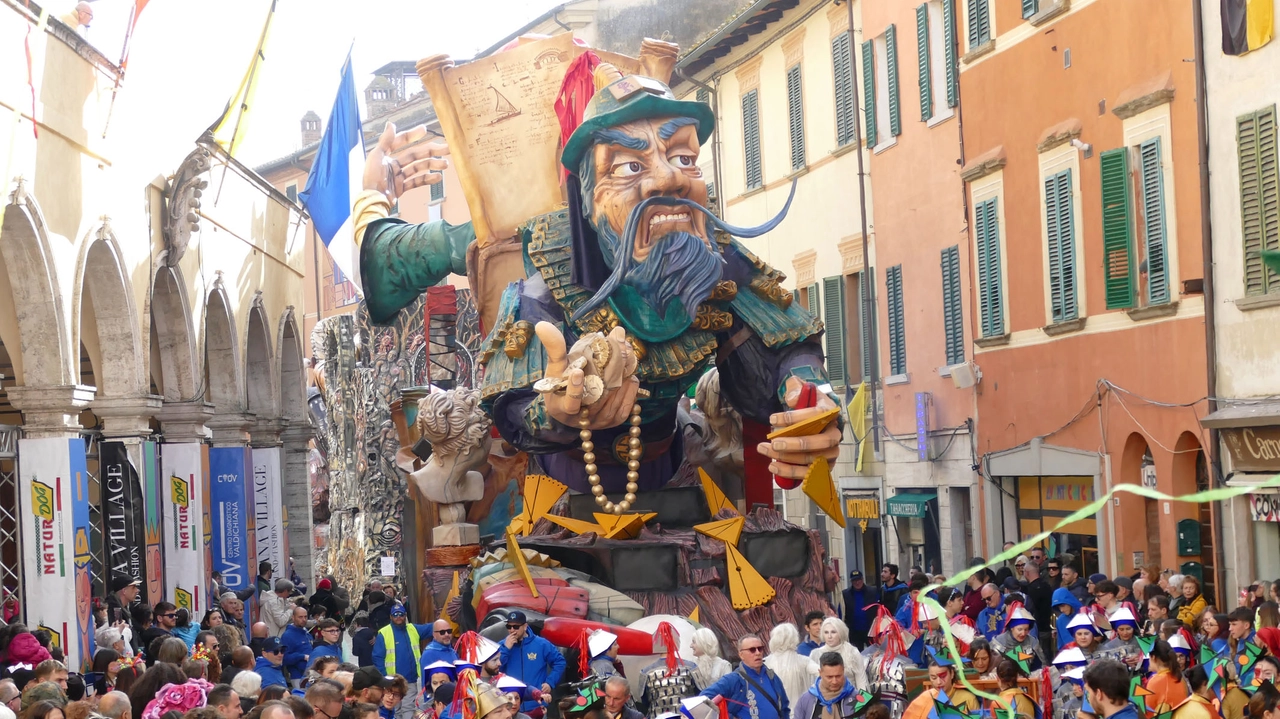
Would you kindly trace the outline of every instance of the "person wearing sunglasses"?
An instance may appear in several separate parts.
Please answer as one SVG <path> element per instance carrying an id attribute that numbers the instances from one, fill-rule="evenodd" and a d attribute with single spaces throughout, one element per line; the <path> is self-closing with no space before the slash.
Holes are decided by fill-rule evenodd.
<path id="1" fill-rule="evenodd" d="M 753 634 L 748 634 L 739 639 L 737 647 L 741 663 L 737 670 L 726 675 L 700 693 L 717 705 L 722 697 L 727 700 L 729 714 L 736 719 L 787 719 L 791 716 L 789 700 L 781 681 L 774 672 L 764 665 L 765 645 L 761 638 Z"/>
<path id="2" fill-rule="evenodd" d="M 1003 630 L 1004 620 L 1004 607 L 1003 596 L 995 584 L 989 583 L 981 586 L 980 593 L 984 608 L 979 614 L 975 629 L 989 642 Z"/>
<path id="3" fill-rule="evenodd" d="M 550 695 L 552 688 L 559 684 L 565 669 L 566 662 L 560 651 L 546 639 L 535 634 L 528 625 L 526 616 L 523 611 L 513 610 L 506 615 L 507 638 L 500 646 L 503 671 L 531 687 L 540 689 L 544 695 Z M 541 719 L 545 712 L 540 700 L 528 699 L 521 703 L 520 711 L 534 719 Z"/>

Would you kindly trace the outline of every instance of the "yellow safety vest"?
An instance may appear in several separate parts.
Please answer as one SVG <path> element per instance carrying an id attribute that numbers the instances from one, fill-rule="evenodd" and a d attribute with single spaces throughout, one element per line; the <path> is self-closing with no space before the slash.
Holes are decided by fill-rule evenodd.
<path id="1" fill-rule="evenodd" d="M 384 663 L 386 674 L 390 676 L 396 674 L 396 655 L 392 624 L 388 624 L 378 631 L 386 651 L 386 657 Z M 413 653 L 415 665 L 419 663 L 421 653 L 419 647 L 419 634 L 414 624 L 407 621 L 405 626 Z"/>

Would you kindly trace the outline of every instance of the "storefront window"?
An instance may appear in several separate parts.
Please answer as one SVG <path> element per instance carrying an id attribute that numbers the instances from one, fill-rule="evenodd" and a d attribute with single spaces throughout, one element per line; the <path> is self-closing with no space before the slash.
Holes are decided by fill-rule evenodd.
<path id="1" fill-rule="evenodd" d="M 1051 530 L 1065 518 L 1095 500 L 1094 479 L 1088 476 L 1048 476 L 1044 477 L 1018 477 L 1017 482 L 1017 514 L 1020 539 L 1024 541 L 1042 532 Z M 1046 549 L 1048 556 L 1055 556 L 1066 552 L 1074 555 L 1083 576 L 1098 572 L 1097 520 L 1091 516 L 1071 523 L 1050 535 Z"/>

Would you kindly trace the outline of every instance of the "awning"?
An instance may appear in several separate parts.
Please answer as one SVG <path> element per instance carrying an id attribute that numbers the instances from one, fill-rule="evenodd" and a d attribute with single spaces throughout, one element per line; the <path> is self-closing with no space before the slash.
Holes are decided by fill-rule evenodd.
<path id="1" fill-rule="evenodd" d="M 1217 410 L 1203 417 L 1200 422 L 1203 427 L 1215 429 L 1280 425 L 1280 401 L 1268 400 L 1251 402 L 1245 401 L 1226 403 Z"/>
<path id="2" fill-rule="evenodd" d="M 898 494 L 887 499 L 886 503 L 888 515 L 899 517 L 918 518 L 924 517 L 926 513 L 926 502 L 937 498 L 937 493 L 924 493 Z"/>
<path id="3" fill-rule="evenodd" d="M 1280 488 L 1264 486 L 1272 481 L 1276 475 L 1267 473 L 1248 473 L 1238 472 L 1229 475 L 1225 483 L 1228 487 L 1243 488 L 1250 488 L 1254 494 L 1280 494 Z"/>

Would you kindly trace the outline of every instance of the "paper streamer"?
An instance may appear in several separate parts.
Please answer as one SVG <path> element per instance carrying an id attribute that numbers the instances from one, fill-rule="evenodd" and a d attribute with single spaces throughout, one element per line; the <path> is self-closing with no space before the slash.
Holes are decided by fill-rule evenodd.
<path id="1" fill-rule="evenodd" d="M 943 584 L 932 584 L 922 589 L 917 602 L 924 604 L 937 613 L 938 617 L 945 617 L 945 609 L 927 594 L 943 587 L 960 587 L 980 569 L 996 566 L 1038 545 L 1053 533 L 1072 523 L 1096 515 L 1119 491 L 1151 499 L 1192 503 L 1219 502 L 1263 489 L 1280 488 L 1280 474 L 1265 482 L 1245 487 L 1225 487 L 1179 496 L 1172 496 L 1147 487 L 1133 484 L 1119 484 L 1093 502 L 1065 517 L 1055 526 L 993 557 L 984 565 L 971 566 L 951 577 Z M 952 630 L 947 622 L 940 622 L 950 659 L 958 666 L 963 666 L 962 656 L 957 648 Z M 962 672 L 957 672 L 959 681 L 970 691 L 989 702 L 997 702 L 999 697 L 977 689 Z M 1016 719 L 1016 714 L 1011 707 L 1004 716 L 1008 719 Z"/>

